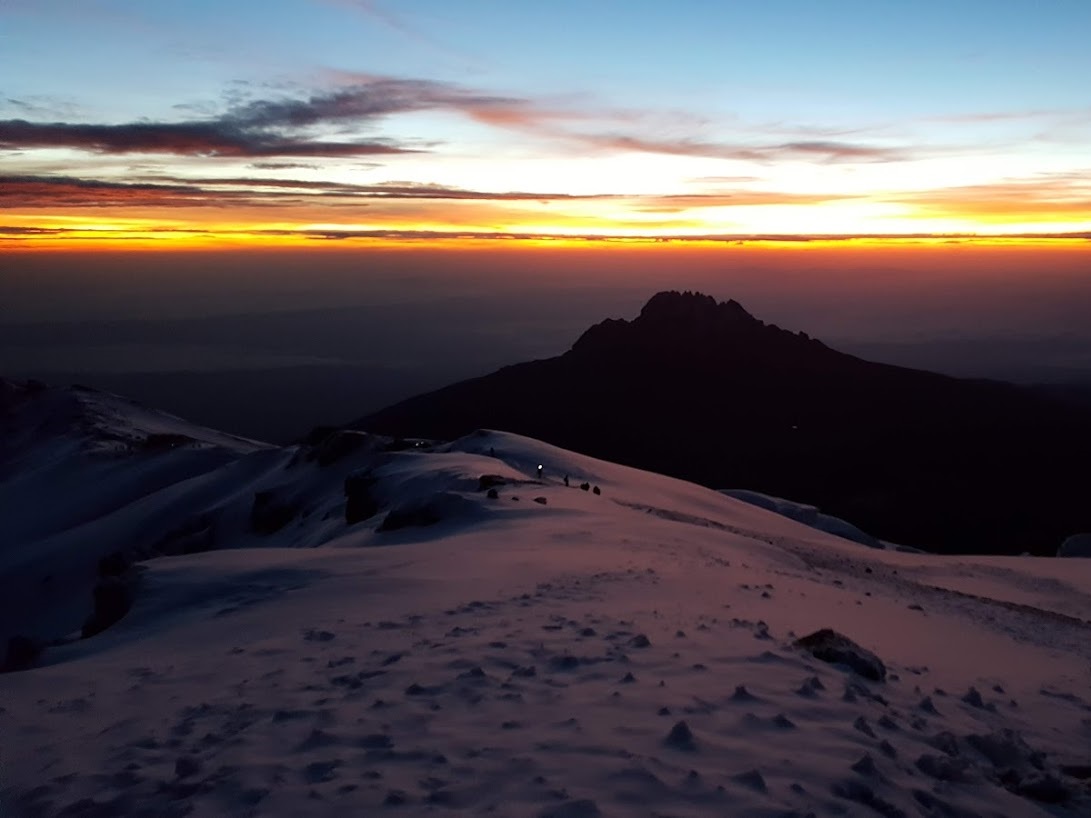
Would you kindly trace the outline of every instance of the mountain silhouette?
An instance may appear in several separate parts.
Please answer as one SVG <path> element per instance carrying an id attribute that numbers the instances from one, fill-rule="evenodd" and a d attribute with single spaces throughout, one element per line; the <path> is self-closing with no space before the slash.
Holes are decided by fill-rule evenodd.
<path id="1" fill-rule="evenodd" d="M 866 361 L 837 351 L 810 337 L 761 322 L 733 300 L 722 302 L 698 293 L 662 292 L 651 298 L 634 320 L 607 319 L 589 328 L 563 356 L 517 364 L 404 401 L 351 423 L 352 427 L 392 435 L 453 438 L 478 428 L 495 428 L 524 434 L 599 457 L 721 488 L 746 488 L 816 505 L 884 539 L 937 551 L 960 553 L 1053 553 L 1064 536 L 1090 529 L 1091 411 L 1006 383 L 962 379 Z"/>

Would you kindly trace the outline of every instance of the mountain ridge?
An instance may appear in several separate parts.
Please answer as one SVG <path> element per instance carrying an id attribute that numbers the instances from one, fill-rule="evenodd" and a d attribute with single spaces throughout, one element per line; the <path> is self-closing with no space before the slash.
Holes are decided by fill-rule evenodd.
<path id="1" fill-rule="evenodd" d="M 886 539 L 935 550 L 1004 553 L 1051 553 L 1068 532 L 1091 527 L 1090 513 L 1080 511 L 1080 458 L 1091 458 L 1091 413 L 1008 383 L 965 379 L 867 361 L 832 349 L 816 339 L 759 321 L 735 301 L 720 302 L 699 293 L 666 292 L 655 295 L 634 320 L 608 319 L 591 326 L 563 355 L 516 364 L 403 401 L 350 423 L 350 427 L 387 434 L 453 438 L 479 427 L 503 428 L 600 457 L 694 481 L 715 488 L 746 488 L 820 506 Z M 1017 515 L 1008 511 L 1011 501 L 1030 496 L 1032 509 Z"/>

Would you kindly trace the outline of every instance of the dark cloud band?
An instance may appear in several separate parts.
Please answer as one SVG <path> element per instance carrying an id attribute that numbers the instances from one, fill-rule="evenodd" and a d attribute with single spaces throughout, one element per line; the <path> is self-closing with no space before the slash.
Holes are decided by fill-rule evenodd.
<path id="1" fill-rule="evenodd" d="M 265 130 L 243 127 L 231 121 L 219 120 L 205 122 L 101 124 L 35 123 L 24 120 L 0 120 L 0 149 L 69 148 L 104 154 L 127 154 L 136 153 L 215 157 L 219 156 L 256 158 L 285 156 L 304 157 L 338 156 L 342 157 L 416 152 L 385 140 L 370 140 L 350 142 L 313 141 Z"/>

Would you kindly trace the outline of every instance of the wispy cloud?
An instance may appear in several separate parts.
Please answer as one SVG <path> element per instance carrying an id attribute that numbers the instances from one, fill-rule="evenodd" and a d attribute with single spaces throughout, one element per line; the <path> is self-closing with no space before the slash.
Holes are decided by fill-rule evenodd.
<path id="1" fill-rule="evenodd" d="M 318 169 L 319 165 L 295 162 L 255 162 L 247 165 L 248 168 L 259 170 L 293 170 L 298 169 L 313 170 Z"/>
<path id="2" fill-rule="evenodd" d="M 63 228 L 50 228 L 15 225 L 4 225 L 0 224 L 0 237 L 10 237 L 14 238 L 28 236 L 64 235 L 67 231 Z"/>
<path id="3" fill-rule="evenodd" d="M 376 184 L 358 184 L 321 180 L 249 177 L 183 178 L 156 174 L 138 177 L 136 181 L 122 182 L 57 175 L 0 175 L 0 207 L 17 208 L 174 206 L 193 207 L 243 203 L 299 206 L 302 197 L 311 200 L 342 200 L 524 202 L 565 202 L 610 200 L 640 213 L 670 213 L 705 208 L 799 204 L 810 204 L 856 198 L 852 195 L 831 193 L 797 193 L 752 189 L 680 194 L 622 194 L 606 193 L 574 194 L 552 191 L 486 191 L 431 184 L 392 181 Z"/>
<path id="4" fill-rule="evenodd" d="M 425 111 L 451 111 L 488 126 L 572 147 L 611 152 L 635 152 L 768 163 L 786 161 L 825 163 L 860 163 L 901 161 L 911 157 L 906 148 L 829 139 L 717 141 L 694 138 L 662 138 L 645 133 L 649 128 L 638 112 L 601 110 L 588 105 L 566 104 L 484 92 L 436 80 L 397 78 L 349 72 L 327 72 L 328 79 L 338 87 L 304 96 L 238 101 L 219 116 L 170 122 L 134 122 L 115 124 L 64 122 L 35 122 L 24 119 L 0 120 L 0 149 L 71 148 L 102 154 L 138 153 L 204 157 L 269 158 L 342 157 L 426 152 L 419 141 L 371 137 L 347 140 L 325 138 L 322 132 L 371 131 L 388 117 Z M 597 131 L 594 124 L 608 122 L 622 126 L 623 130 Z"/>
<path id="5" fill-rule="evenodd" d="M 788 205 L 806 205 L 860 198 L 851 194 L 819 193 L 808 194 L 763 190 L 740 190 L 731 192 L 646 196 L 635 199 L 636 209 L 642 212 L 679 212 L 703 208 L 746 207 Z"/>
<path id="6" fill-rule="evenodd" d="M 31 209 L 74 207 L 201 207 L 242 204 L 299 206 L 302 202 L 301 195 L 310 200 L 415 200 L 505 202 L 539 202 L 615 198 L 613 194 L 581 195 L 554 192 L 484 191 L 405 182 L 366 185 L 310 180 L 251 178 L 247 177 L 187 179 L 157 176 L 136 182 L 120 182 L 51 175 L 0 176 L 0 207 Z"/>
<path id="7" fill-rule="evenodd" d="M 571 139 L 602 149 L 733 160 L 753 162 L 810 161 L 824 163 L 858 162 L 863 163 L 905 161 L 912 156 L 907 149 L 828 140 L 752 143 L 729 143 L 682 139 L 668 140 L 625 135 L 570 134 Z"/>
<path id="8" fill-rule="evenodd" d="M 829 140 L 811 140 L 790 142 L 758 148 L 760 152 L 776 157 L 805 158 L 812 157 L 829 162 L 889 162 L 906 160 L 909 156 L 906 148 L 895 148 Z"/>
<path id="9" fill-rule="evenodd" d="M 523 99 L 480 93 L 451 84 L 431 80 L 370 77 L 366 81 L 325 93 L 315 94 L 306 99 L 260 100 L 237 106 L 228 113 L 227 119 L 245 128 L 298 127 L 341 121 L 368 121 L 394 114 L 447 108 L 471 112 L 483 109 L 502 109 L 528 104 Z"/>
<path id="10" fill-rule="evenodd" d="M 1027 178 L 1001 180 L 997 182 L 899 194 L 889 197 L 889 201 L 910 205 L 920 213 L 930 217 L 947 217 L 968 218 L 987 223 L 1018 221 L 1026 222 L 1055 221 L 1062 216 L 1066 221 L 1077 220 L 1091 221 L 1091 171 L 1043 175 Z"/>
<path id="11" fill-rule="evenodd" d="M 52 96 L 35 95 L 33 96 L 16 98 L 10 97 L 0 98 L 0 109 L 7 108 L 18 112 L 18 116 L 43 117 L 70 117 L 75 115 L 79 107 L 71 101 Z"/>
<path id="12" fill-rule="evenodd" d="M 82 208 L 209 207 L 236 204 L 243 201 L 254 204 L 254 198 L 249 192 L 241 190 L 227 190 L 211 191 L 194 184 L 162 183 L 124 183 L 60 176 L 0 176 L 0 207 L 11 210 L 17 209 L 26 210 L 69 208 Z"/>
<path id="13" fill-rule="evenodd" d="M 994 123 L 1051 120 L 1078 121 L 1091 122 L 1091 107 L 1083 108 L 1063 108 L 995 111 L 981 111 L 942 115 L 928 118 L 928 121 L 951 123 Z"/>
<path id="14" fill-rule="evenodd" d="M 454 59 L 463 65 L 477 67 L 483 65 L 484 61 L 481 55 L 460 50 L 428 34 L 420 24 L 374 0 L 319 0 L 323 5 L 340 7 L 356 11 L 387 29 L 399 35 L 412 44 L 423 47 L 437 54 Z"/>
<path id="15" fill-rule="evenodd" d="M 456 109 L 474 117 L 510 110 L 527 104 L 522 100 L 477 93 L 449 84 L 425 80 L 377 78 L 367 82 L 301 98 L 255 100 L 237 104 L 216 118 L 170 122 L 133 122 L 118 124 L 96 124 L 65 122 L 34 122 L 23 119 L 0 120 L 0 149 L 54 148 L 61 147 L 107 154 L 143 153 L 214 157 L 340 157 L 420 152 L 421 147 L 378 138 L 337 141 L 325 140 L 313 132 L 323 126 L 352 124 L 364 129 L 391 115 L 438 109 Z"/>
<path id="16" fill-rule="evenodd" d="M 372 98 L 352 104 L 370 104 L 387 106 L 384 115 L 431 110 L 450 110 L 487 125 L 526 132 L 541 128 L 550 123 L 585 120 L 596 118 L 626 118 L 632 114 L 615 111 L 588 111 L 578 105 L 531 99 L 523 96 L 489 93 L 447 82 L 415 78 L 399 78 L 354 71 L 329 70 L 323 73 L 326 79 L 339 87 L 331 95 L 351 99 L 363 96 Z"/>

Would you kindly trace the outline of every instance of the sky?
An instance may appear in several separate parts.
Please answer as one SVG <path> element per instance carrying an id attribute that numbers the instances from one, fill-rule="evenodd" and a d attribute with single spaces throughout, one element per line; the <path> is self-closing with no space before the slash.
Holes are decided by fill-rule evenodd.
<path id="1" fill-rule="evenodd" d="M 164 3 L 129 0 L 0 0 L 0 249 L 51 253 L 74 249 L 410 245 L 616 241 L 897 244 L 952 240 L 1084 247 L 1091 234 L 1091 53 L 1091 5 L 1086 0 L 901 2 L 774 0 L 762 3 L 646 0 L 532 3 L 492 0 L 282 0 Z"/>

